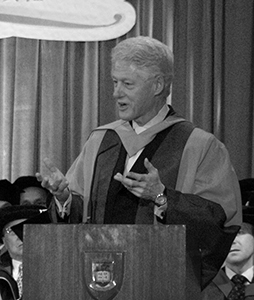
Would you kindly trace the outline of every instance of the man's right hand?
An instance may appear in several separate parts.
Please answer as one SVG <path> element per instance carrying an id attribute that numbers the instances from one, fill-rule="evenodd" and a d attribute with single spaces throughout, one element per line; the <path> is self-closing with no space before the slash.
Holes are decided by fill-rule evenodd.
<path id="1" fill-rule="evenodd" d="M 64 203 L 68 198 L 70 193 L 67 187 L 68 187 L 69 184 L 66 178 L 61 172 L 58 168 L 56 168 L 54 164 L 51 162 L 49 158 L 45 158 L 43 161 L 48 171 L 48 175 L 44 176 L 39 173 L 34 174 L 37 178 L 37 180 L 41 182 L 42 187 L 46 188 L 47 189 L 62 203 Z"/>

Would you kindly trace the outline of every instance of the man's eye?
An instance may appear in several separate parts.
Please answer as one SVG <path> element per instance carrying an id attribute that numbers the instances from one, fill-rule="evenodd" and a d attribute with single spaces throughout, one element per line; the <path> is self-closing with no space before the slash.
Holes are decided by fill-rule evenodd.
<path id="1" fill-rule="evenodd" d="M 124 82 L 124 85 L 127 87 L 131 87 L 133 84 L 130 82 Z"/>

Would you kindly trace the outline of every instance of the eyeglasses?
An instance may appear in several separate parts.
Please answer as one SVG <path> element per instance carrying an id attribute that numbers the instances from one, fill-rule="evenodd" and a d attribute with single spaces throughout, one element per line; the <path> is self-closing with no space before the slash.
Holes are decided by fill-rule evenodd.
<path id="1" fill-rule="evenodd" d="M 15 232 L 10 228 L 12 227 L 6 227 L 4 230 L 5 233 L 12 236 L 16 235 Z"/>

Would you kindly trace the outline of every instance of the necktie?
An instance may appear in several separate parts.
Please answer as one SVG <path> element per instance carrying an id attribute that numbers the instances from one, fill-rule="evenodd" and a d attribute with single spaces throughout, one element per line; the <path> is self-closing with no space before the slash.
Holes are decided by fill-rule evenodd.
<path id="1" fill-rule="evenodd" d="M 234 284 L 235 284 L 228 297 L 228 300 L 244 300 L 245 292 L 245 283 L 247 280 L 244 276 L 237 274 L 236 275 L 235 274 L 231 280 Z"/>
<path id="2" fill-rule="evenodd" d="M 23 268 L 22 264 L 20 264 L 18 274 L 17 282 L 19 293 L 19 299 L 21 299 L 22 295 L 22 286 L 23 272 Z"/>

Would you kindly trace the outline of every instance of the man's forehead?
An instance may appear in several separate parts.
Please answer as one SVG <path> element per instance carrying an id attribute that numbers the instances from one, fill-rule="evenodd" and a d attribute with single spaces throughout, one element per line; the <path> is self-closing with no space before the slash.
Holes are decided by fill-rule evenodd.
<path id="1" fill-rule="evenodd" d="M 133 64 L 130 63 L 126 61 L 116 61 L 112 66 L 111 70 L 112 74 L 114 72 L 119 72 L 134 73 L 137 69 L 137 67 Z"/>
<path id="2" fill-rule="evenodd" d="M 147 78 L 149 75 L 149 73 L 147 69 L 145 68 L 140 68 L 135 65 L 135 64 L 123 61 L 116 61 L 116 63 L 112 66 L 111 70 L 111 74 L 113 78 L 116 77 L 127 78 L 134 77 Z"/>
<path id="3" fill-rule="evenodd" d="M 27 194 L 28 192 L 35 193 L 46 193 L 46 191 L 41 187 L 36 187 L 32 186 L 30 187 L 24 188 L 24 190 Z"/>
<path id="4" fill-rule="evenodd" d="M 47 197 L 47 193 L 44 189 L 37 187 L 29 187 L 25 189 L 24 190 L 24 191 L 20 196 L 21 199 L 31 199 L 29 198 L 36 199 L 43 199 Z"/>

